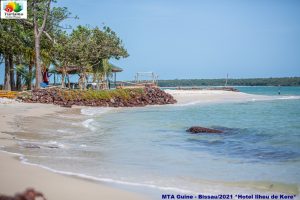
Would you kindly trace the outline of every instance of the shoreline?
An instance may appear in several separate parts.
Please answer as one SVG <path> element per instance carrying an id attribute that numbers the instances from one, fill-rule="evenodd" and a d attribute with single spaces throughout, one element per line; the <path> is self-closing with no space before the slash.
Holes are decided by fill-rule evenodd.
<path id="1" fill-rule="evenodd" d="M 47 199 L 97 199 L 101 198 L 106 199 L 148 199 L 147 197 L 133 192 L 120 189 L 109 185 L 104 182 L 96 181 L 81 177 L 69 175 L 65 175 L 61 173 L 57 173 L 31 163 L 24 163 L 21 155 L 14 153 L 4 151 L 0 151 L 0 158 L 1 162 L 0 169 L 0 177 L 1 181 L 0 186 L 0 195 L 6 195 L 13 196 L 17 193 L 23 192 L 28 188 L 32 188 L 44 194 Z M 15 132 L 21 128 L 19 123 L 15 121 L 22 117 L 40 117 L 58 113 L 62 113 L 68 109 L 53 105 L 41 104 L 33 104 L 13 102 L 13 103 L 0 105 L 1 112 L 0 117 L 1 117 L 0 124 L 1 129 L 0 134 L 0 147 L 7 147 L 16 145 L 15 137 L 11 135 L 7 134 L 7 132 Z M 74 108 L 71 110 L 80 109 L 78 108 Z"/>
<path id="2" fill-rule="evenodd" d="M 1 172 L 6 171 L 11 175 L 13 173 L 18 172 L 20 177 L 24 174 L 30 175 L 21 179 L 36 182 L 38 187 L 33 187 L 44 194 L 46 198 L 53 199 L 62 199 L 57 195 L 62 195 L 64 199 L 67 198 L 78 199 L 83 190 L 92 195 L 96 195 L 87 198 L 95 198 L 104 197 L 100 195 L 109 195 L 105 198 L 112 199 L 149 199 L 149 196 L 143 196 L 138 192 L 127 189 L 123 190 L 126 186 L 115 186 L 108 181 L 103 181 L 94 179 L 87 176 L 85 177 L 75 173 L 66 173 L 54 170 L 43 165 L 28 163 L 20 158 L 20 154 L 8 153 L 0 151 L 0 161 L 6 164 L 0 167 L 0 179 L 7 174 L 2 174 Z M 3 120 L 0 121 L 1 130 L 0 133 L 0 147 L 12 145 L 16 144 L 15 135 L 11 135 L 4 132 L 18 132 L 19 128 L 23 128 L 21 123 L 17 121 L 18 118 L 35 117 L 45 116 L 59 114 L 65 115 L 69 117 L 71 113 L 81 118 L 78 114 L 82 113 L 82 108 L 88 108 L 92 109 L 95 107 L 87 107 L 75 106 L 72 108 L 65 108 L 50 104 L 24 103 L 12 102 L 11 105 L 0 104 L 0 108 L 2 112 L 0 116 Z M 168 91 L 178 102 L 178 106 L 184 105 L 203 104 L 203 105 L 210 104 L 232 102 L 240 102 L 258 100 L 273 100 L 278 99 L 278 97 L 248 94 L 244 93 L 223 91 L 172 91 Z M 7 175 L 6 180 L 11 179 L 10 187 L 13 188 L 6 193 L 2 191 L 4 187 L 6 191 L 8 186 L 2 187 L 0 182 L 0 194 L 13 195 L 17 192 L 23 192 L 29 185 L 26 187 L 15 186 L 13 180 L 19 180 L 19 178 Z M 77 197 L 67 195 L 73 195 L 73 193 L 61 192 L 61 190 L 47 190 L 55 186 L 57 181 L 66 181 L 60 186 L 71 185 L 69 188 L 79 187 L 80 189 Z M 45 180 L 51 180 L 47 184 Z M 39 187 L 44 184 L 48 186 Z M 47 178 L 39 178 L 44 176 Z M 129 185 L 128 187 L 133 187 Z"/>
<path id="3" fill-rule="evenodd" d="M 171 95 L 177 100 L 177 104 L 174 105 L 183 105 L 204 104 L 226 103 L 237 103 L 241 102 L 258 101 L 262 101 L 275 100 L 284 98 L 284 96 L 272 96 L 262 95 L 250 94 L 241 92 L 237 92 L 220 90 L 168 90 L 168 89 L 163 91 Z"/>

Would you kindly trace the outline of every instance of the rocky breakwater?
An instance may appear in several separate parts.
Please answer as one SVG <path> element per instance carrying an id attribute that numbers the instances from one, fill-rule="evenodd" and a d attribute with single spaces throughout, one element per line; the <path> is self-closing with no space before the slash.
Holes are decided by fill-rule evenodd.
<path id="1" fill-rule="evenodd" d="M 33 103 L 42 103 L 59 105 L 67 107 L 71 107 L 72 105 L 85 106 L 113 107 L 139 107 L 149 105 L 156 105 L 173 104 L 177 101 L 169 94 L 155 87 L 146 87 L 144 88 L 126 89 L 106 90 L 102 90 L 98 91 L 94 90 L 88 90 L 84 91 L 76 90 L 70 90 L 58 88 L 51 88 L 34 90 L 30 92 L 24 92 L 19 94 L 18 99 L 24 102 Z"/>

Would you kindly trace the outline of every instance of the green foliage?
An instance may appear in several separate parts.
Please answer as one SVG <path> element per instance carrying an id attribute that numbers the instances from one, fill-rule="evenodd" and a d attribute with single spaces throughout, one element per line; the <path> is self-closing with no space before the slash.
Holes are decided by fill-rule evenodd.
<path id="1" fill-rule="evenodd" d="M 37 22 L 40 28 L 43 21 L 45 10 L 49 1 L 50 0 L 28 0 L 28 20 L 0 20 L 0 56 L 5 57 L 12 57 L 13 66 L 20 65 L 25 65 L 31 69 L 26 71 L 31 74 L 31 70 L 35 65 L 35 59 L 36 55 L 34 37 L 35 39 L 34 30 L 34 21 L 33 19 L 36 15 Z M 61 21 L 67 18 L 70 14 L 66 8 L 52 7 L 49 15 L 46 22 L 46 27 L 45 31 L 49 37 L 45 37 L 45 34 L 43 34 L 40 40 L 40 44 L 41 52 L 40 50 L 41 60 L 44 66 L 50 66 L 50 64 L 55 62 L 55 56 L 53 55 L 55 51 L 53 44 L 53 40 L 48 39 L 50 38 L 55 39 L 57 34 L 61 28 L 59 25 Z M 21 9 L 18 3 L 16 7 L 17 10 Z M 17 70 L 21 71 L 16 66 L 14 70 Z"/>
<path id="2" fill-rule="evenodd" d="M 17 65 L 16 70 L 17 72 L 21 74 L 21 77 L 23 84 L 28 85 L 35 79 L 35 76 L 32 75 L 35 74 L 35 70 L 31 73 L 28 68 L 27 66 L 23 65 Z"/>
<path id="3" fill-rule="evenodd" d="M 3 56 L 10 54 L 21 54 L 22 51 L 24 47 L 23 43 L 24 39 L 24 27 L 17 23 L 16 21 L 12 20 L 0 20 L 0 54 L 5 55 Z"/>
<path id="4" fill-rule="evenodd" d="M 300 86 L 300 77 L 285 77 L 283 78 L 260 78 L 238 79 L 228 79 L 228 85 L 235 86 L 279 86 L 277 85 L 286 86 Z M 170 87 L 189 86 L 224 86 L 224 85 L 226 81 L 225 79 L 176 79 L 174 80 L 160 80 L 158 81 L 158 85 L 162 87 Z"/>
<path id="5" fill-rule="evenodd" d="M 57 35 L 57 43 L 55 46 L 55 60 L 56 66 L 59 66 L 66 70 L 66 66 L 76 66 L 80 68 L 79 70 L 81 74 L 93 73 L 93 81 L 98 83 L 99 88 L 99 83 L 104 82 L 107 76 L 111 74 L 112 65 L 108 62 L 110 58 L 120 59 L 122 57 L 127 57 L 128 55 L 127 51 L 123 46 L 122 42 L 118 36 L 110 28 L 104 27 L 102 31 L 98 27 L 94 28 L 91 28 L 87 26 L 78 26 L 69 35 L 64 32 L 59 32 Z"/>
<path id="6" fill-rule="evenodd" d="M 98 28 L 91 28 L 87 26 L 79 26 L 73 30 L 69 35 L 64 30 L 71 27 L 62 27 L 61 22 L 68 18 L 70 18 L 71 14 L 66 7 L 56 7 L 51 4 L 49 14 L 46 18 L 45 17 L 45 12 L 50 4 L 48 0 L 28 0 L 28 20 L 0 20 L 0 58 L 13 57 L 13 64 L 28 66 L 31 70 L 26 69 L 28 73 L 32 74 L 33 67 L 40 69 L 38 66 L 48 67 L 52 64 L 57 67 L 76 66 L 82 67 L 82 73 L 92 72 L 101 80 L 110 73 L 111 67 L 107 61 L 111 58 L 120 59 L 129 55 L 124 47 L 121 40 L 114 31 L 108 27 Z M 34 30 L 36 30 L 41 33 L 41 37 L 38 41 L 40 48 L 35 45 L 35 38 L 39 38 L 34 34 Z M 44 32 L 42 28 L 44 17 L 46 20 Z M 34 29 L 34 24 L 37 25 L 37 29 Z M 49 0 L 55 4 L 55 0 Z M 22 8 L 17 6 L 17 10 Z M 40 49 L 40 54 L 39 51 L 36 49 Z"/>
<path id="7" fill-rule="evenodd" d="M 72 65 L 83 66 L 90 69 L 100 67 L 101 62 L 104 62 L 103 59 L 107 59 L 113 58 L 118 59 L 122 57 L 127 57 L 128 55 L 127 51 L 124 48 L 121 40 L 117 37 L 116 33 L 109 28 L 105 26 L 102 31 L 98 27 L 94 28 L 91 28 L 87 26 L 79 26 L 74 29 L 70 35 L 63 33 L 58 33 L 58 43 L 56 47 L 58 51 L 63 51 L 69 56 L 62 56 L 58 55 L 57 58 L 61 63 L 69 63 Z M 66 62 L 66 58 L 68 61 Z"/>
<path id="8" fill-rule="evenodd" d="M 106 90 L 84 90 L 86 91 L 78 90 L 62 90 L 59 95 L 66 100 L 74 101 L 77 100 L 109 100 L 119 98 L 128 100 L 135 97 L 135 96 L 140 95 L 144 93 L 144 90 L 140 88 L 137 88 L 133 89 L 126 89 Z"/>

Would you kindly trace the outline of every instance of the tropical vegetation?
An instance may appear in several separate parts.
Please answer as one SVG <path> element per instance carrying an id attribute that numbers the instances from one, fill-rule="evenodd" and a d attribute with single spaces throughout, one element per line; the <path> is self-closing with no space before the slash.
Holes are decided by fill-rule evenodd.
<path id="1" fill-rule="evenodd" d="M 128 57 L 127 51 L 124 47 L 122 41 L 112 29 L 106 26 L 102 27 L 79 26 L 72 29 L 68 26 L 62 26 L 62 22 L 66 19 L 71 18 L 78 18 L 72 16 L 68 9 L 64 7 L 54 7 L 55 0 L 28 0 L 28 18 L 17 20 L 0 20 L 0 63 L 4 63 L 5 69 L 3 89 L 8 90 L 21 90 L 25 84 L 27 90 L 33 88 L 32 83 L 35 82 L 35 88 L 39 88 L 42 81 L 42 71 L 52 66 L 56 69 L 60 69 L 62 76 L 62 86 L 65 87 L 64 80 L 66 76 L 68 66 L 77 66 L 82 88 L 85 88 L 85 78 L 88 73 L 93 75 L 93 81 L 100 83 L 104 81 L 111 71 L 111 66 L 108 60 L 112 58 L 117 59 Z"/>

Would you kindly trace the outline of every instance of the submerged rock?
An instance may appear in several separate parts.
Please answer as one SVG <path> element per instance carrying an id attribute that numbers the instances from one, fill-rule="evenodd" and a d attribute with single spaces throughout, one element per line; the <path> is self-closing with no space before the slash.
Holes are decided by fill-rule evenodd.
<path id="1" fill-rule="evenodd" d="M 220 130 L 207 128 L 198 126 L 194 126 L 190 128 L 185 131 L 189 132 L 193 134 L 196 133 L 222 133 L 224 132 Z"/>

